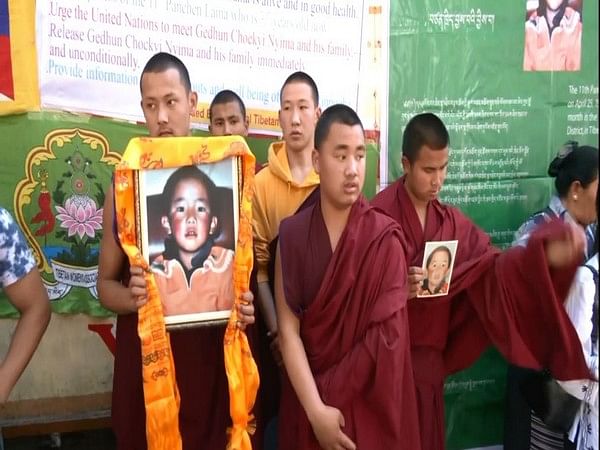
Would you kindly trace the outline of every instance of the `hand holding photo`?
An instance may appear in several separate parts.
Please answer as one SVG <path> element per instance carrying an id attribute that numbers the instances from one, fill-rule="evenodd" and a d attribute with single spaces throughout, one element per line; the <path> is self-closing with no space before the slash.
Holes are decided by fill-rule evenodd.
<path id="1" fill-rule="evenodd" d="M 425 247 L 423 264 L 422 266 L 425 277 L 416 297 L 429 297 L 446 295 L 449 290 L 452 270 L 457 248 L 458 240 L 452 241 L 435 241 L 427 242 Z"/>

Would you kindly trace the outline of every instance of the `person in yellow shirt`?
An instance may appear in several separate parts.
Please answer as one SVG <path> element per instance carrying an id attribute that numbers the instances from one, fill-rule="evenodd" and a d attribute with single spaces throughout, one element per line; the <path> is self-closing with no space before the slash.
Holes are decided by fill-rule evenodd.
<path id="1" fill-rule="evenodd" d="M 263 393 L 266 397 L 263 411 L 266 421 L 276 415 L 279 401 L 279 379 L 274 363 L 281 364 L 281 356 L 277 336 L 277 324 L 273 293 L 273 273 L 276 244 L 281 221 L 318 198 L 315 191 L 319 184 L 319 178 L 313 168 L 311 156 L 314 145 L 314 134 L 316 123 L 320 115 L 318 88 L 314 80 L 305 72 L 295 72 L 286 79 L 280 91 L 280 105 L 279 118 L 283 140 L 272 143 L 268 152 L 268 164 L 256 174 L 253 207 L 253 227 L 256 268 L 257 295 L 260 312 L 273 356 L 261 365 L 261 384 L 269 387 L 270 393 Z"/>

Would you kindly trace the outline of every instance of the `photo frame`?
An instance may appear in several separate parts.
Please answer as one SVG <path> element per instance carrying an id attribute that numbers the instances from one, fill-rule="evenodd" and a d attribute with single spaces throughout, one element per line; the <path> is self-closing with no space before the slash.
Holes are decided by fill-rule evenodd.
<path id="1" fill-rule="evenodd" d="M 222 324 L 228 322 L 234 302 L 233 267 L 239 229 L 241 179 L 241 162 L 239 156 L 231 156 L 219 161 L 166 168 L 141 169 L 137 171 L 136 208 L 138 247 L 154 275 L 163 309 L 165 325 L 170 329 Z"/>
<path id="2" fill-rule="evenodd" d="M 434 297 L 447 295 L 449 291 L 453 268 L 458 245 L 458 240 L 450 241 L 432 241 L 426 242 L 422 267 L 425 277 L 417 293 L 417 297 Z"/>

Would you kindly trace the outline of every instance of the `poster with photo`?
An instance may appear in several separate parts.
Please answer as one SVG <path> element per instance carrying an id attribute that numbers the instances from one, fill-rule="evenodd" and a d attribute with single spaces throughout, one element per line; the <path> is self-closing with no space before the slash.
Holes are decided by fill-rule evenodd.
<path id="1" fill-rule="evenodd" d="M 422 267 L 425 277 L 417 293 L 417 297 L 430 297 L 447 295 L 450 287 L 453 266 L 458 244 L 457 240 L 451 241 L 431 241 L 426 243 Z"/>
<path id="2" fill-rule="evenodd" d="M 231 157 L 218 162 L 164 169 L 140 170 L 138 179 L 139 191 L 138 195 L 140 238 L 139 246 L 154 275 L 161 299 L 166 325 L 170 327 L 208 324 L 225 322 L 229 317 L 234 300 L 233 271 L 235 248 L 237 240 L 239 216 L 239 191 L 238 158 Z"/>

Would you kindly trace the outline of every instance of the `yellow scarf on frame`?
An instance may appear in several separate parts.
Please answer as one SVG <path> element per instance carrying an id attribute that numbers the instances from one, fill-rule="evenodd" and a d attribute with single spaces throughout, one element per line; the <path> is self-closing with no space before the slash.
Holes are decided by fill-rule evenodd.
<path id="1" fill-rule="evenodd" d="M 135 138 L 130 141 L 115 172 L 115 210 L 119 239 L 131 265 L 136 265 L 146 269 L 146 278 L 148 301 L 138 312 L 138 333 L 141 341 L 142 357 L 143 387 L 146 411 L 146 436 L 149 450 L 181 450 L 182 446 L 178 417 L 180 399 L 176 383 L 174 364 L 158 291 L 154 277 L 137 244 L 139 230 L 136 226 L 136 190 L 135 173 L 139 170 L 170 168 L 196 164 L 217 162 L 229 157 L 240 156 L 242 163 L 243 184 L 241 190 L 239 226 L 234 262 L 234 275 L 235 303 L 225 332 L 224 343 L 225 367 L 228 379 L 232 428 L 227 431 L 229 435 L 228 450 L 251 450 L 249 432 L 253 418 L 251 411 L 255 401 L 259 383 L 258 371 L 250 350 L 246 335 L 235 326 L 238 316 L 237 309 L 242 294 L 248 290 L 253 261 L 252 246 L 252 193 L 255 165 L 255 159 L 243 138 L 236 136 L 223 137 Z"/>

